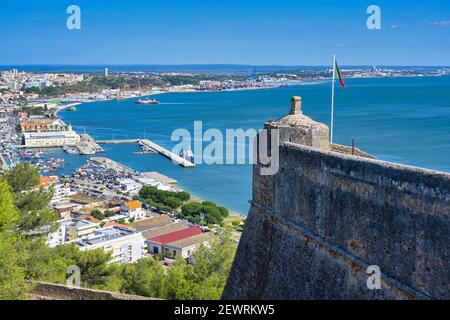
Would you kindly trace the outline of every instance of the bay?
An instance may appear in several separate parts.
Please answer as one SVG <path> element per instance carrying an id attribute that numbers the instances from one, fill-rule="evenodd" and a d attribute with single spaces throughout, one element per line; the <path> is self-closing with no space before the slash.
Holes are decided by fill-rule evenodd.
<path id="1" fill-rule="evenodd" d="M 345 90 L 337 88 L 335 106 L 335 142 L 349 146 L 354 138 L 357 146 L 380 159 L 437 170 L 450 172 L 450 77 L 418 77 L 414 78 L 346 79 L 347 86 Z M 79 133 L 85 132 L 97 139 L 121 139 L 145 137 L 169 149 L 177 143 L 170 140 L 174 129 L 183 128 L 193 132 L 194 121 L 202 121 L 203 129 L 216 128 L 225 134 L 226 129 L 261 129 L 265 120 L 279 118 L 289 111 L 290 97 L 294 95 L 302 96 L 304 114 L 328 125 L 330 121 L 330 82 L 320 84 L 293 86 L 283 88 L 221 92 L 170 93 L 153 96 L 162 102 L 158 105 L 135 105 L 135 99 L 87 103 L 77 107 L 77 112 L 62 111 L 59 115 Z M 246 216 L 251 196 L 251 165 L 198 165 L 193 169 L 186 169 L 172 164 L 168 159 L 156 154 L 137 155 L 132 153 L 140 148 L 132 144 L 105 145 L 106 152 L 101 154 L 140 171 L 157 171 L 178 180 L 180 186 L 200 198 L 216 202 Z M 83 164 L 88 157 L 64 154 L 61 150 L 54 150 L 46 156 L 65 157 L 66 166 L 61 173 L 69 174 L 77 167 Z"/>

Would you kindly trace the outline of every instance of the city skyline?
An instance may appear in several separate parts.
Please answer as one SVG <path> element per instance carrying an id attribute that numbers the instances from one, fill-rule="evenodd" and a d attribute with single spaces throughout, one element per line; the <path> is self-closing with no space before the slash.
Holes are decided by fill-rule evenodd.
<path id="1" fill-rule="evenodd" d="M 168 1 L 135 1 L 131 4 L 114 1 L 105 2 L 80 0 L 75 3 L 66 1 L 28 1 L 24 3 L 14 3 L 2 0 L 0 4 L 0 28 L 4 31 L 2 37 L 7 49 L 0 52 L 0 65 L 208 65 L 213 64 L 238 65 L 322 66 L 331 64 L 331 54 L 336 53 L 342 66 L 371 65 L 414 66 L 449 66 L 450 43 L 441 40 L 450 36 L 450 4 L 439 0 L 429 1 L 426 5 L 416 1 L 398 1 L 394 4 L 384 1 L 363 4 L 356 1 L 342 1 L 338 4 L 325 0 L 306 5 L 287 0 L 277 1 L 272 0 L 239 2 L 235 1 L 193 1 L 186 3 L 178 0 Z M 66 28 L 67 6 L 77 4 L 81 9 L 81 30 L 70 30 Z M 381 10 L 381 30 L 369 30 L 365 24 L 369 15 L 366 11 L 370 4 L 378 5 Z"/>

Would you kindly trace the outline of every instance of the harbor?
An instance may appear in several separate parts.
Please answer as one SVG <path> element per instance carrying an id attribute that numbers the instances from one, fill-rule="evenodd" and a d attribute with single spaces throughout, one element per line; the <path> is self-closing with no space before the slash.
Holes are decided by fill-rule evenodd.
<path id="1" fill-rule="evenodd" d="M 69 175 L 92 156 L 105 156 L 142 172 L 153 171 L 160 172 L 178 181 L 183 188 L 200 198 L 214 201 L 244 215 L 248 212 L 248 201 L 251 197 L 251 165 L 210 166 L 179 161 L 177 165 L 173 165 L 172 159 L 181 160 L 169 151 L 174 144 L 170 140 L 172 132 L 180 127 L 191 131 L 193 122 L 201 118 L 206 126 L 217 128 L 223 132 L 228 128 L 257 128 L 267 119 L 277 119 L 280 115 L 277 102 L 284 97 L 294 95 L 301 91 L 305 100 L 309 101 L 307 113 L 323 122 L 328 121 L 327 100 L 318 97 L 326 96 L 328 85 L 323 83 L 307 86 L 292 86 L 273 89 L 249 90 L 229 92 L 190 92 L 155 95 L 161 105 L 145 107 L 135 104 L 135 99 L 125 99 L 93 102 L 78 104 L 76 112 L 59 112 L 58 117 L 68 125 L 81 137 L 88 133 L 102 150 L 93 151 L 82 147 L 66 146 L 61 142 L 58 148 L 47 148 L 42 156 L 44 169 L 47 173 Z M 354 89 L 348 93 L 348 105 L 342 106 L 335 138 L 337 143 L 349 145 L 355 138 L 355 144 L 381 160 L 392 161 L 444 171 L 450 171 L 446 157 L 437 156 L 434 150 L 414 128 L 403 123 L 399 124 L 394 121 L 395 117 L 404 116 L 404 110 L 408 109 L 408 121 L 435 133 L 435 146 L 444 146 L 448 140 L 448 135 L 439 133 L 444 129 L 441 123 L 449 117 L 439 116 L 440 105 L 446 97 L 441 91 L 430 100 L 418 94 L 410 94 L 407 102 L 403 101 L 404 94 L 391 92 L 388 97 L 393 102 L 387 105 L 385 99 L 375 97 L 371 103 L 360 109 L 360 95 L 370 94 L 370 87 L 376 87 L 380 85 L 401 86 L 408 88 L 417 86 L 424 82 L 428 86 L 441 85 L 448 86 L 449 76 L 437 77 L 374 79 L 348 79 L 348 83 Z M 26 151 L 27 146 L 20 146 L 20 139 L 15 139 L 2 151 L 3 164 L 9 166 L 18 161 L 7 152 L 12 147 Z M 428 114 L 437 125 L 424 124 L 417 116 L 424 110 L 410 108 L 411 102 L 429 105 Z M 14 136 L 14 125 L 9 125 L 11 116 L 5 115 L 5 137 Z M 382 133 L 391 137 L 390 142 L 387 146 L 377 130 L 381 120 L 387 127 Z M 411 144 L 400 132 L 414 138 L 415 143 Z M 361 113 L 373 115 L 375 117 L 364 116 L 364 122 L 358 117 Z M 56 164 L 54 159 L 64 159 L 64 165 Z M 417 148 L 429 151 L 417 153 Z M 141 144 L 146 139 L 151 143 Z M 441 148 L 444 156 L 447 149 Z"/>
<path id="2" fill-rule="evenodd" d="M 100 142 L 101 140 L 126 139 L 136 140 L 145 137 L 170 151 L 171 142 L 170 138 L 173 131 L 179 128 L 185 128 L 193 133 L 193 122 L 201 118 L 205 127 L 218 128 L 222 133 L 228 128 L 260 128 L 262 123 L 268 119 L 278 119 L 284 111 L 284 106 L 280 107 L 279 101 L 301 92 L 304 99 L 308 104 L 305 113 L 318 120 L 325 123 L 329 120 L 329 102 L 326 97 L 329 93 L 329 83 L 306 86 L 291 86 L 282 88 L 226 92 L 185 93 L 165 94 L 154 96 L 162 103 L 157 107 L 144 107 L 135 105 L 133 99 L 116 102 L 98 102 L 80 105 L 77 112 L 65 112 L 60 114 L 64 121 L 72 123 L 77 130 L 85 130 Z M 448 94 L 442 91 L 437 92 L 433 99 L 423 97 L 417 90 L 405 95 L 407 89 L 397 92 L 391 91 L 388 96 L 389 104 L 385 97 L 375 96 L 371 102 L 361 105 L 361 95 L 370 95 L 380 86 L 412 88 L 423 85 L 428 87 L 438 85 L 448 87 L 450 83 L 450 77 L 423 77 L 417 78 L 367 79 L 348 79 L 348 84 L 353 90 L 346 92 L 348 103 L 342 106 L 338 118 L 339 124 L 335 132 L 336 143 L 350 145 L 354 137 L 355 145 L 382 160 L 399 162 L 444 171 L 450 171 L 449 162 L 445 160 L 450 156 L 449 149 L 444 147 L 449 139 L 448 134 L 443 133 L 449 120 L 448 112 L 439 106 L 448 98 Z M 251 197 L 251 165 L 212 165 L 196 164 L 195 170 L 186 170 L 181 166 L 174 166 L 170 161 L 154 154 L 136 155 L 132 153 L 140 150 L 136 142 L 131 143 L 100 144 L 106 151 L 105 156 L 144 172 L 149 171 L 157 171 L 177 180 L 182 187 L 200 198 L 215 201 L 236 212 L 246 215 L 248 211 L 248 201 Z M 440 155 L 435 153 L 435 148 L 428 144 L 421 132 L 414 129 L 419 127 L 435 133 L 435 147 L 440 146 Z M 419 116 L 424 109 L 410 107 L 415 103 L 426 104 L 429 117 L 436 125 L 420 120 Z M 394 119 L 406 115 L 409 121 L 399 124 Z M 389 144 L 385 143 L 384 136 L 390 136 Z M 383 134 L 378 129 L 381 122 L 383 126 Z M 410 137 L 414 137 L 415 144 L 410 143 Z M 428 151 L 418 153 L 418 149 Z M 360 120 L 363 113 L 365 120 Z"/>

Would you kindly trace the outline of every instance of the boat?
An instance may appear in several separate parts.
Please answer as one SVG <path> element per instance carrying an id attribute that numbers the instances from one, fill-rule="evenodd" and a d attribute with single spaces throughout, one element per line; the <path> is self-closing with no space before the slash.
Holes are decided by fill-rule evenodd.
<path id="1" fill-rule="evenodd" d="M 182 150 L 179 154 L 179 156 L 188 161 L 193 162 L 194 158 L 194 155 L 190 149 L 186 150 L 188 151 L 184 151 Z"/>
<path id="2" fill-rule="evenodd" d="M 77 111 L 77 108 L 73 106 L 69 108 L 68 111 L 74 112 Z"/>
<path id="3" fill-rule="evenodd" d="M 159 104 L 160 102 L 158 100 L 146 98 L 144 99 L 140 99 L 135 102 L 137 104 Z"/>

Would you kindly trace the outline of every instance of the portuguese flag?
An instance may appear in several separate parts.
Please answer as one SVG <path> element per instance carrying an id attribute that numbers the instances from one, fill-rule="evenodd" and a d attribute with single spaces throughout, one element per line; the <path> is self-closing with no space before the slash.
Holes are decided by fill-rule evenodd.
<path id="1" fill-rule="evenodd" d="M 335 70 L 339 80 L 340 84 L 343 89 L 345 89 L 345 83 L 342 76 L 341 72 L 339 68 L 336 59 L 335 62 Z"/>

